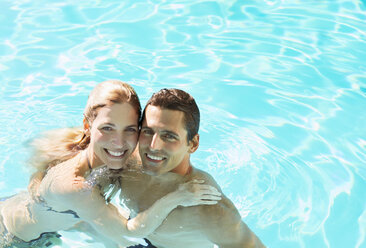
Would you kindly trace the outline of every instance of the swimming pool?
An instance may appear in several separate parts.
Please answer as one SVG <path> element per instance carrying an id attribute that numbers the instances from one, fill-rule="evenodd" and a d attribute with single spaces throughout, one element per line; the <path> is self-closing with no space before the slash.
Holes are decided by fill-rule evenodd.
<path id="1" fill-rule="evenodd" d="M 25 168 L 27 155 L 26 142 L 42 131 L 60 127 L 81 125 L 83 108 L 89 92 L 96 83 L 109 79 L 119 79 L 132 83 L 144 104 L 155 90 L 164 87 L 177 87 L 188 91 L 196 98 L 201 110 L 200 148 L 193 156 L 194 164 L 212 174 L 240 211 L 244 220 L 268 247 L 366 247 L 366 89 L 366 1 L 353 0 L 303 1 L 270 0 L 164 1 L 54 1 L 2 0 L 0 35 L 0 126 L 0 196 L 9 195 L 26 187 L 29 173 Z M 97 244 L 89 244 L 87 236 L 81 233 L 62 232 L 65 247 L 101 247 Z"/>

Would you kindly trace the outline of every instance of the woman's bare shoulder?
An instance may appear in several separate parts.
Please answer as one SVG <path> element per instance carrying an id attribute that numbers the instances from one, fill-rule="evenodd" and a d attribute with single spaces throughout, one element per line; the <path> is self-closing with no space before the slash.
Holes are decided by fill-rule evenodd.
<path id="1" fill-rule="evenodd" d="M 48 170 L 46 174 L 42 180 L 39 190 L 40 195 L 43 195 L 48 198 L 51 196 L 64 197 L 73 195 L 84 190 L 85 188 L 85 178 L 75 175 L 75 171 L 73 166 L 72 161 L 67 161 L 53 167 Z"/>

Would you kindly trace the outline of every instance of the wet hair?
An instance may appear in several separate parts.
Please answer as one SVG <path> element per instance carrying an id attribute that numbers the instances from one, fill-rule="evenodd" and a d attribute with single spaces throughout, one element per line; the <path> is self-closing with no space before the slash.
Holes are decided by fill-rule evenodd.
<path id="1" fill-rule="evenodd" d="M 150 105 L 158 107 L 165 109 L 181 111 L 184 113 L 184 125 L 187 131 L 187 142 L 191 141 L 196 134 L 198 134 L 200 122 L 200 114 L 199 109 L 194 99 L 191 95 L 184 91 L 179 89 L 167 89 L 165 88 L 153 94 L 151 98 L 148 101 L 144 109 L 143 114 L 141 121 L 145 118 L 146 108 Z"/>
<path id="2" fill-rule="evenodd" d="M 86 133 L 82 127 L 73 127 L 48 131 L 39 137 L 33 140 L 30 144 L 33 149 L 32 156 L 29 163 L 39 171 L 43 171 L 50 167 L 54 166 L 71 158 L 78 154 L 81 151 L 87 148 L 90 142 L 90 136 Z M 84 116 L 90 126 L 91 126 L 98 114 L 99 109 L 106 106 L 110 106 L 117 103 L 129 103 L 135 110 L 139 118 L 141 114 L 141 107 L 139 99 L 134 89 L 129 84 L 116 80 L 111 80 L 100 83 L 96 86 L 89 95 L 85 110 L 84 111 Z"/>
<path id="3" fill-rule="evenodd" d="M 111 80 L 100 83 L 96 86 L 89 95 L 86 107 L 84 111 L 84 116 L 88 121 L 92 122 L 96 117 L 99 109 L 106 106 L 110 106 L 116 103 L 129 103 L 135 109 L 138 116 L 142 115 L 141 114 L 141 107 L 139 99 L 134 89 L 129 84 L 116 80 Z"/>

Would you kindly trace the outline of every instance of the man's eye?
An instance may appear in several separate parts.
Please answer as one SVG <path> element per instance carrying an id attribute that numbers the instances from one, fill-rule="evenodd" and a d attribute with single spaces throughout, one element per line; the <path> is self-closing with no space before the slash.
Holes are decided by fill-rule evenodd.
<path id="1" fill-rule="evenodd" d="M 161 136 L 164 138 L 162 139 L 171 140 L 175 140 L 176 139 L 175 136 L 174 136 L 170 134 L 165 134 Z"/>
<path id="2" fill-rule="evenodd" d="M 148 129 L 144 129 L 142 130 L 143 134 L 148 135 L 153 135 L 153 131 Z"/>

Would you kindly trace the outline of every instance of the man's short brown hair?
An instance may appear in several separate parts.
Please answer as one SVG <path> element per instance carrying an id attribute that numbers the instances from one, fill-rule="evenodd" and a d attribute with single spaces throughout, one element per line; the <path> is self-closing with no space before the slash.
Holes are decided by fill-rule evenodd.
<path id="1" fill-rule="evenodd" d="M 194 99 L 191 95 L 184 91 L 179 89 L 167 89 L 165 88 L 153 94 L 151 98 L 148 101 L 143 112 L 142 121 L 145 117 L 146 108 L 150 105 L 158 107 L 165 109 L 182 111 L 184 114 L 184 124 L 187 131 L 187 142 L 193 139 L 194 136 L 198 133 L 200 121 L 200 113 L 197 105 Z"/>

